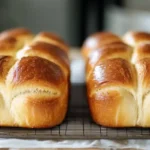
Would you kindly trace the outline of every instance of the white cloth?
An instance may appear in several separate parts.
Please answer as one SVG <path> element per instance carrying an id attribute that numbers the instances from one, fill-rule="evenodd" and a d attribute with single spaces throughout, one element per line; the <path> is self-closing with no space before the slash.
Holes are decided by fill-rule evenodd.
<path id="1" fill-rule="evenodd" d="M 42 141 L 34 140 L 9 139 L 0 139 L 0 148 L 113 148 L 113 149 L 117 148 L 121 149 L 128 148 L 136 148 L 146 150 L 150 149 L 150 140 L 118 140 L 120 141 L 112 140 L 66 140 L 58 141 L 46 140 Z"/>

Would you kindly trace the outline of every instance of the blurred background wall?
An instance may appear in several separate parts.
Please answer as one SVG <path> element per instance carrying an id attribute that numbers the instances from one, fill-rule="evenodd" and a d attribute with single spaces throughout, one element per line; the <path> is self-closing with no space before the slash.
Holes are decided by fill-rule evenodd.
<path id="1" fill-rule="evenodd" d="M 67 42 L 73 46 L 80 46 L 87 35 L 92 33 L 98 31 L 106 30 L 111 31 L 120 35 L 124 34 L 127 30 L 135 30 L 150 31 L 150 0 L 0 0 L 0 31 L 10 28 L 22 26 L 30 28 L 36 34 L 38 31 L 43 30 L 55 32 L 62 36 Z"/>

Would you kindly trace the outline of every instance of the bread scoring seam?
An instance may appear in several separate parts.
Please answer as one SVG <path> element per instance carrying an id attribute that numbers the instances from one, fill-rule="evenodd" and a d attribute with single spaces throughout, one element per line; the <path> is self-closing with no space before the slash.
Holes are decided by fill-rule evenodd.
<path id="1" fill-rule="evenodd" d="M 34 90 L 26 90 L 22 92 L 19 92 L 12 97 L 12 99 L 17 98 L 15 97 L 20 96 L 26 94 L 44 94 L 56 96 L 59 96 L 58 92 L 50 91 L 51 90 L 46 90 L 38 89 L 38 88 Z"/>

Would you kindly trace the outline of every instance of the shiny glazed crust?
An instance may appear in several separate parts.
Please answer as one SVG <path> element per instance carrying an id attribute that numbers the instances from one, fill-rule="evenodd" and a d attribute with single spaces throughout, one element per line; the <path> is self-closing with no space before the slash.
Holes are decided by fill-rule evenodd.
<path id="1" fill-rule="evenodd" d="M 25 48 L 21 50 L 16 54 L 17 58 L 25 57 L 30 56 L 39 56 L 53 62 L 62 68 L 62 69 L 66 75 L 67 77 L 69 74 L 69 62 L 67 54 L 60 48 L 56 46 L 49 43 L 46 43 L 39 41 L 35 42 L 34 43 L 29 45 L 30 46 L 23 47 Z"/>
<path id="2" fill-rule="evenodd" d="M 61 123 L 64 119 L 67 111 L 68 103 L 68 92 L 70 72 L 69 61 L 67 53 L 61 47 L 45 42 L 42 38 L 42 40 L 35 41 L 33 36 L 31 32 L 27 29 L 23 28 L 18 28 L 5 31 L 0 34 L 0 54 L 5 56 L 0 56 L 0 119 L 0 126 L 10 126 L 33 128 L 42 128 L 53 127 Z"/>
<path id="3" fill-rule="evenodd" d="M 150 40 L 150 33 L 144 32 L 137 32 L 129 31 L 131 32 L 127 32 L 124 36 L 123 38 L 124 42 L 134 47 L 135 46 L 141 43 L 149 42 Z"/>
<path id="4" fill-rule="evenodd" d="M 89 106 L 93 120 L 98 124 L 110 127 L 133 127 L 135 126 L 150 127 L 150 113 L 149 109 L 150 105 L 150 56 L 150 34 L 143 32 L 129 32 L 125 35 L 123 39 L 125 43 L 123 41 L 111 42 L 107 42 L 108 40 L 104 38 L 103 35 L 105 35 L 103 31 L 102 33 L 97 33 L 94 35 L 98 35 L 95 40 L 98 46 L 95 50 L 95 47 L 89 46 L 90 52 L 85 50 L 85 45 L 84 43 L 82 51 L 86 61 L 86 71 L 87 93 Z M 107 37 L 112 37 L 108 41 L 112 40 L 117 36 L 107 32 Z M 94 36 L 93 35 L 87 39 L 85 43 Z M 101 41 L 98 37 L 102 37 Z M 106 40 L 106 44 L 104 41 Z"/>
<path id="5" fill-rule="evenodd" d="M 69 50 L 69 46 L 65 43 L 66 42 L 57 35 L 53 33 L 49 32 L 43 32 L 39 33 L 35 38 L 34 41 L 43 41 L 54 45 L 57 46 L 62 49 L 63 49 L 67 54 Z"/>
<path id="6" fill-rule="evenodd" d="M 0 33 L 0 55 L 7 55 L 16 57 L 15 56 L 17 51 L 22 48 L 25 44 L 30 43 L 33 38 L 33 34 L 28 29 L 22 28 L 14 28 L 16 29 L 11 29 L 1 32 Z"/>
<path id="7" fill-rule="evenodd" d="M 92 51 L 105 45 L 108 44 L 115 42 L 121 42 L 122 40 L 117 36 L 109 32 L 100 32 L 96 33 L 88 37 L 83 44 L 82 49 L 82 53 L 85 58 L 87 58 Z"/>

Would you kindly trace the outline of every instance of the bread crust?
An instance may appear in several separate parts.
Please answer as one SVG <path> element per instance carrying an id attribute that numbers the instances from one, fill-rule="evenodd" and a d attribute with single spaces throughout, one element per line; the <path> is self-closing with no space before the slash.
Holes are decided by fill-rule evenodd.
<path id="1" fill-rule="evenodd" d="M 150 41 L 150 33 L 145 32 L 131 31 L 129 32 L 127 32 L 124 36 L 123 38 L 124 42 L 131 46 L 133 46 L 133 47 L 141 43 L 148 42 Z"/>
<path id="2" fill-rule="evenodd" d="M 69 47 L 62 38 L 61 38 L 57 35 L 51 32 L 41 32 L 35 37 L 34 41 L 43 41 L 54 45 L 59 47 L 67 53 L 68 53 L 69 49 Z"/>
<path id="3" fill-rule="evenodd" d="M 122 40 L 117 36 L 109 32 L 99 32 L 94 34 L 93 34 L 87 38 L 83 44 L 82 49 L 82 56 L 83 54 L 84 58 L 87 58 L 92 51 L 105 45 L 108 44 L 115 42 L 121 42 Z"/>
<path id="4" fill-rule="evenodd" d="M 114 42 L 116 43 L 112 43 L 104 45 L 104 46 L 97 49 L 92 52 L 91 53 L 87 60 L 86 70 L 87 74 L 86 73 L 86 78 L 88 78 L 88 76 L 94 67 L 95 65 L 98 61 L 99 60 L 103 61 L 103 60 L 115 58 L 122 58 L 128 60 L 132 59 L 131 58 L 132 52 L 133 52 L 131 47 L 126 44 L 122 42 Z"/>
<path id="5" fill-rule="evenodd" d="M 0 32 L 0 37 L 11 37 L 20 38 L 20 36 L 28 36 L 29 35 L 30 36 L 31 35 L 31 31 L 29 29 L 23 28 L 12 28 L 14 29 L 9 29 L 2 32 Z"/>
<path id="6" fill-rule="evenodd" d="M 70 71 L 69 68 L 69 60 L 67 54 L 60 48 L 51 44 L 40 41 L 36 42 L 33 42 L 35 43 L 29 45 L 25 47 L 17 53 L 17 58 L 25 57 L 30 56 L 38 56 L 46 59 L 53 62 L 62 68 L 62 69 L 67 77 L 68 77 Z"/>

